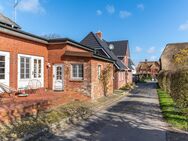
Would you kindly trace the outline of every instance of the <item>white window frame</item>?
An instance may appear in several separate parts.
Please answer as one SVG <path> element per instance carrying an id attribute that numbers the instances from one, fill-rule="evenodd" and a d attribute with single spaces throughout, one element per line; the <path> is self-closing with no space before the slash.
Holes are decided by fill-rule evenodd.
<path id="1" fill-rule="evenodd" d="M 100 81 L 101 77 L 101 65 L 98 65 L 98 78 Z"/>
<path id="2" fill-rule="evenodd" d="M 33 61 L 34 64 L 32 65 L 34 66 L 33 71 L 33 77 L 37 79 L 40 79 L 42 76 L 42 60 L 38 58 L 34 58 Z M 35 71 L 35 59 L 37 61 L 36 66 L 36 74 Z M 40 63 L 41 67 L 40 65 L 41 69 L 40 67 L 40 73 L 39 70 L 39 60 L 41 64 Z M 36 76 L 35 77 L 35 75 L 36 75 Z M 39 76 L 40 76 L 40 77 L 39 78 Z"/>
<path id="3" fill-rule="evenodd" d="M 71 64 L 71 80 L 84 80 L 84 64 L 81 64 L 77 63 L 79 64 L 74 63 L 76 64 Z M 75 78 L 73 75 L 73 65 L 77 65 L 77 72 L 77 76 Z M 78 70 L 79 66 L 78 68 L 79 65 L 82 65 L 82 71 L 83 75 L 82 73 L 83 77 L 79 77 L 79 68 Z"/>
<path id="4" fill-rule="evenodd" d="M 23 75 L 24 73 L 24 78 L 21 78 L 21 65 L 20 67 L 20 72 L 19 76 L 20 74 L 20 79 L 23 80 L 23 79 L 30 79 L 31 77 L 31 58 L 30 57 L 20 56 L 20 60 L 19 63 L 21 64 L 21 58 L 24 58 L 24 71 Z M 27 69 L 26 65 L 26 61 L 27 57 L 29 60 L 29 77 L 27 78 L 27 76 L 26 69 Z"/>
<path id="5" fill-rule="evenodd" d="M 5 78 L 4 79 L 0 79 L 0 82 L 8 86 L 11 84 L 9 84 L 10 80 L 9 81 L 10 77 L 10 52 L 0 51 L 0 55 L 3 56 L 5 56 Z"/>
<path id="6" fill-rule="evenodd" d="M 40 86 L 44 87 L 44 57 L 42 57 L 31 55 L 22 54 L 18 54 L 18 89 L 21 88 L 26 88 L 28 85 L 29 81 L 35 79 L 35 80 L 39 80 L 40 81 L 42 85 Z M 30 78 L 22 79 L 20 73 L 21 73 L 20 70 L 21 72 L 20 67 L 21 67 L 20 65 L 21 57 L 26 57 L 30 58 L 30 73 L 29 71 L 30 75 Z M 34 75 L 34 59 L 38 59 L 39 60 L 40 58 L 41 62 L 41 78 L 37 78 L 39 77 L 35 78 Z"/>

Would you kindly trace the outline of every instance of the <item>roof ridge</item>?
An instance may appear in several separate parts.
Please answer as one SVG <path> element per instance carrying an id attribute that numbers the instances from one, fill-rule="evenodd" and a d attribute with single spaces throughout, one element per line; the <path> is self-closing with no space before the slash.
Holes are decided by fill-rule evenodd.
<path id="1" fill-rule="evenodd" d="M 126 42 L 124 41 L 128 42 L 130 40 L 125 40 L 121 39 L 123 40 L 117 40 L 107 41 L 110 42 Z"/>

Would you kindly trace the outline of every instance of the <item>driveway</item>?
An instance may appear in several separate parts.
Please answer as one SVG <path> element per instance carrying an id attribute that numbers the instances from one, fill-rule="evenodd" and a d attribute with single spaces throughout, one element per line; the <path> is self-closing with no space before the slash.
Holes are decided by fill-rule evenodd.
<path id="1" fill-rule="evenodd" d="M 166 137 L 168 128 L 168 125 L 163 121 L 161 112 L 155 87 L 157 86 L 153 83 L 149 83 L 145 84 L 139 84 L 137 88 L 127 97 L 125 97 L 116 103 L 101 111 L 90 117 L 87 121 L 83 121 L 78 125 L 73 126 L 66 130 L 58 132 L 56 135 L 51 136 L 48 140 L 57 141 L 65 140 L 66 141 L 125 141 L 167 141 Z"/>

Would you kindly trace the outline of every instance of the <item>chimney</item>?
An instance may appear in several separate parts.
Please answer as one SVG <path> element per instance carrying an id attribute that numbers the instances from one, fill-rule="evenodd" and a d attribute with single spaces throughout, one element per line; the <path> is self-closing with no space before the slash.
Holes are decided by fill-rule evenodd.
<path id="1" fill-rule="evenodd" d="M 102 40 L 102 33 L 103 32 L 99 31 L 95 34 Z"/>

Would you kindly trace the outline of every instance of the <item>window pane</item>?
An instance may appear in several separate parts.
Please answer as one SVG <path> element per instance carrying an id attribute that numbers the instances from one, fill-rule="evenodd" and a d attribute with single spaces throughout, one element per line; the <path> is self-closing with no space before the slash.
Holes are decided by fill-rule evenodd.
<path id="1" fill-rule="evenodd" d="M 26 58 L 26 63 L 29 64 L 30 62 L 30 58 Z"/>
<path id="2" fill-rule="evenodd" d="M 72 67 L 72 77 L 75 78 L 82 78 L 83 76 L 83 65 L 81 64 L 73 64 Z"/>
<path id="3" fill-rule="evenodd" d="M 30 71 L 30 69 L 26 69 L 26 73 L 29 73 Z"/>
<path id="4" fill-rule="evenodd" d="M 0 68 L 0 73 L 5 73 L 5 68 Z"/>
<path id="5" fill-rule="evenodd" d="M 20 62 L 23 63 L 24 63 L 24 59 L 25 61 L 24 57 L 21 57 Z"/>
<path id="6" fill-rule="evenodd" d="M 33 73 L 35 79 L 36 77 L 37 79 L 37 61 L 38 60 L 34 59 L 34 75 Z"/>
<path id="7" fill-rule="evenodd" d="M 26 68 L 30 68 L 30 64 L 26 64 Z"/>
<path id="8" fill-rule="evenodd" d="M 24 74 L 22 72 L 20 75 L 20 78 L 24 79 Z"/>
<path id="9" fill-rule="evenodd" d="M 0 56 L 0 61 L 5 61 L 5 56 Z"/>
<path id="10" fill-rule="evenodd" d="M 21 68 L 21 72 L 19 73 L 24 73 L 24 68 Z"/>
<path id="11" fill-rule="evenodd" d="M 73 64 L 72 67 L 72 77 L 77 77 L 77 65 Z"/>
<path id="12" fill-rule="evenodd" d="M 0 74 L 0 79 L 5 79 L 5 75 L 4 74 Z"/>
<path id="13" fill-rule="evenodd" d="M 21 68 L 24 68 L 24 63 L 21 63 Z"/>
<path id="14" fill-rule="evenodd" d="M 30 78 L 30 76 L 27 72 L 26 74 L 26 78 Z"/>
<path id="15" fill-rule="evenodd" d="M 5 62 L 0 62 L 0 67 L 5 67 Z"/>
<path id="16" fill-rule="evenodd" d="M 79 77 L 83 77 L 83 65 L 78 65 L 78 69 Z"/>
<path id="17" fill-rule="evenodd" d="M 30 78 L 30 58 L 26 57 L 21 57 L 20 60 L 20 78 L 23 79 Z"/>
<path id="18" fill-rule="evenodd" d="M 98 77 L 100 80 L 101 76 L 101 65 L 98 65 Z"/>

